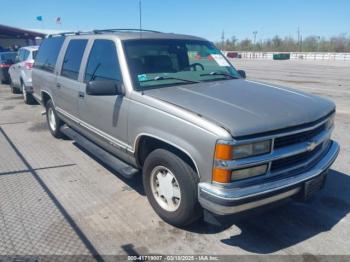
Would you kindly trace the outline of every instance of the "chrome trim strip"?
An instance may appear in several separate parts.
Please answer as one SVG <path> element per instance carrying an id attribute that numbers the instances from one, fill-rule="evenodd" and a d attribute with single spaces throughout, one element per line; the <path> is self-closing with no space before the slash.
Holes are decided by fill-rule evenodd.
<path id="1" fill-rule="evenodd" d="M 200 202 L 203 207 L 209 210 L 214 210 L 215 214 L 222 215 L 232 214 L 237 213 L 265 205 L 271 203 L 290 197 L 298 193 L 301 189 L 300 187 L 287 191 L 270 197 L 269 197 L 255 201 L 235 206 L 223 206 L 217 205 L 213 203 L 206 199 L 200 199 Z"/>
<path id="2" fill-rule="evenodd" d="M 132 148 L 132 147 L 121 141 L 96 128 L 85 122 L 70 114 L 62 109 L 58 107 L 55 107 L 56 111 L 60 113 L 73 121 L 87 129 L 92 132 L 107 140 L 110 144 L 114 146 L 127 151 L 133 154 L 134 152 Z"/>
<path id="3" fill-rule="evenodd" d="M 267 163 L 276 160 L 288 157 L 309 151 L 309 142 L 304 142 L 296 144 L 272 150 L 270 154 L 266 154 L 258 156 L 251 157 L 240 159 L 227 161 L 219 160 L 214 160 L 214 166 L 221 169 L 238 169 Z M 325 141 L 330 138 L 333 128 L 325 130 L 320 133 L 312 138 L 313 141 L 316 147 Z"/>
<path id="4" fill-rule="evenodd" d="M 339 152 L 340 148 L 337 142 L 332 141 L 332 144 L 324 157 L 310 170 L 306 172 L 300 174 L 285 178 L 264 183 L 260 183 L 250 186 L 242 188 L 228 188 L 220 187 L 211 183 L 203 182 L 198 184 L 199 191 L 212 196 L 216 198 L 224 200 L 233 201 L 243 200 L 252 197 L 259 196 L 279 190 L 302 183 L 319 175 L 326 171 L 332 164 L 335 160 Z"/>

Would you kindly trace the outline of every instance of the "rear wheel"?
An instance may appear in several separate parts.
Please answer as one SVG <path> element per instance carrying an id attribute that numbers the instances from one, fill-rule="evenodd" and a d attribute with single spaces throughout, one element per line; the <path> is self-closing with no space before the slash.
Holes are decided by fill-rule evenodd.
<path id="1" fill-rule="evenodd" d="M 34 99 L 32 95 L 33 94 L 27 93 L 27 92 L 25 84 L 22 81 L 22 89 L 23 97 L 25 104 L 26 104 L 30 105 L 34 103 Z"/>
<path id="2" fill-rule="evenodd" d="M 177 226 L 185 226 L 197 220 L 202 215 L 202 209 L 198 203 L 197 192 L 198 177 L 195 171 L 187 163 L 174 153 L 163 149 L 155 149 L 146 159 L 143 168 L 143 184 L 148 199 L 155 212 L 164 220 L 170 224 Z"/>
<path id="3" fill-rule="evenodd" d="M 12 83 L 12 79 L 10 80 L 10 84 L 11 92 L 14 94 L 19 94 L 20 92 L 20 90 L 16 87 L 15 86 L 13 82 Z"/>
<path id="4" fill-rule="evenodd" d="M 48 100 L 46 104 L 46 114 L 47 122 L 49 129 L 51 133 L 54 137 L 59 138 L 63 137 L 63 135 L 60 130 L 60 128 L 63 124 L 63 123 L 59 118 L 55 110 L 52 100 Z"/>

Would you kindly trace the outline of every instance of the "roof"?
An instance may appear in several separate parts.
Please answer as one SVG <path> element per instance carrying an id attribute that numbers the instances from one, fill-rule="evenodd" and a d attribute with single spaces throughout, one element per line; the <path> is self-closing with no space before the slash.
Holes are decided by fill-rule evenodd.
<path id="1" fill-rule="evenodd" d="M 45 37 L 45 34 L 29 30 L 18 28 L 0 24 L 0 38 L 6 39 L 7 38 L 19 38 L 30 39 L 34 39 L 37 37 Z"/>
<path id="2" fill-rule="evenodd" d="M 104 33 L 106 34 L 110 34 L 118 36 L 119 39 L 124 40 L 141 39 L 139 38 L 146 39 L 179 39 L 198 40 L 206 40 L 204 39 L 199 37 L 188 35 L 181 34 L 167 33 L 158 33 L 148 32 L 144 32 L 141 34 L 138 32 L 127 32 L 125 33 Z"/>
<path id="3" fill-rule="evenodd" d="M 206 40 L 206 39 L 190 35 L 179 34 L 169 33 L 165 33 L 154 31 L 147 30 L 131 29 L 107 29 L 105 30 L 95 30 L 88 32 L 73 32 L 61 33 L 53 35 L 49 35 L 49 37 L 57 35 L 68 36 L 75 36 L 82 35 L 86 36 L 93 35 L 102 35 L 115 36 L 121 40 L 145 39 L 175 39 L 198 40 Z"/>

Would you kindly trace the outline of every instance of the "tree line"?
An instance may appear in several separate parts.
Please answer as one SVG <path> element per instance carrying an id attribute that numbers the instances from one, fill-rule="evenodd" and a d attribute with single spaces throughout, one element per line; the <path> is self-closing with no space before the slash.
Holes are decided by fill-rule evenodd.
<path id="1" fill-rule="evenodd" d="M 246 51 L 269 52 L 350 52 L 350 38 L 345 34 L 341 35 L 335 36 L 328 38 L 321 37 L 317 36 L 309 36 L 303 39 L 301 37 L 297 40 L 291 37 L 287 37 L 283 38 L 277 35 L 274 37 L 269 39 L 253 42 L 255 41 L 247 38 L 242 40 L 238 39 L 234 36 L 229 39 L 215 43 L 219 48 L 223 50 L 236 51 Z"/>

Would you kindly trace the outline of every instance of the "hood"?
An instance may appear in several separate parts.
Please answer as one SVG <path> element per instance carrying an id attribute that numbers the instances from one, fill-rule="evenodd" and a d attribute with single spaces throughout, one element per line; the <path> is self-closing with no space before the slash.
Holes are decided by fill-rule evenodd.
<path id="1" fill-rule="evenodd" d="M 316 121 L 330 113 L 335 107 L 334 103 L 328 100 L 309 94 L 282 87 L 276 86 L 244 80 L 226 80 L 224 81 L 207 82 L 199 84 L 176 86 L 148 90 L 143 93 L 152 97 L 175 105 L 197 114 L 217 124 L 230 131 L 233 137 L 247 136 L 300 125 Z"/>

